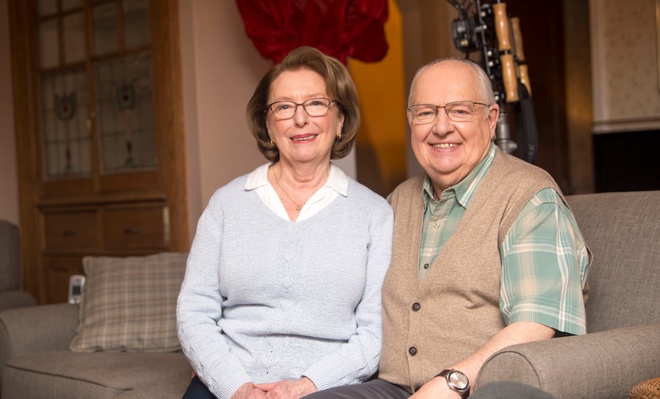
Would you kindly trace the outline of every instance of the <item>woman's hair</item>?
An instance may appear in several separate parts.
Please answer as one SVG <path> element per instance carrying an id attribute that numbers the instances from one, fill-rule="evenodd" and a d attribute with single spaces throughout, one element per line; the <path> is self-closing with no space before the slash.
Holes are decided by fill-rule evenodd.
<path id="1" fill-rule="evenodd" d="M 278 148 L 271 140 L 267 130 L 266 119 L 268 115 L 267 108 L 270 91 L 273 82 L 285 71 L 294 71 L 304 69 L 314 71 L 324 78 L 328 95 L 331 100 L 335 100 L 339 111 L 344 118 L 340 139 L 336 137 L 331 150 L 331 159 L 340 159 L 349 154 L 355 141 L 356 135 L 360 125 L 360 117 L 357 90 L 346 67 L 336 59 L 325 55 L 315 48 L 304 46 L 291 51 L 282 61 L 271 68 L 261 79 L 248 103 L 246 111 L 247 125 L 256 140 L 260 151 L 270 162 L 277 162 L 280 157 Z"/>

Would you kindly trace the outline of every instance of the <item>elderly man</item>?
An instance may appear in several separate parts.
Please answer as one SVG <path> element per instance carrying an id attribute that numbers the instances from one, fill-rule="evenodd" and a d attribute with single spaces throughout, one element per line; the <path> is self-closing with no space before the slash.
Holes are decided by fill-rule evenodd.
<path id="1" fill-rule="evenodd" d="M 389 197 L 395 213 L 393 257 L 383 289 L 383 347 L 377 379 L 358 385 L 337 388 L 315 394 L 310 398 L 413 398 L 418 399 L 467 398 L 481 366 L 491 354 L 509 345 L 586 332 L 584 303 L 587 273 L 591 256 L 572 214 L 554 180 L 543 170 L 503 153 L 492 142 L 499 113 L 488 77 L 478 65 L 466 59 L 443 59 L 419 69 L 413 81 L 409 98 L 408 118 L 412 133 L 412 149 L 426 174 L 412 178 L 401 184 Z"/>

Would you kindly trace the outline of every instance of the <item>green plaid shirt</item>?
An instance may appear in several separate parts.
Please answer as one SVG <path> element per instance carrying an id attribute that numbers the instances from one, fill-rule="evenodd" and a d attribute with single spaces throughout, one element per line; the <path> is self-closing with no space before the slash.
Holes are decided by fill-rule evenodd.
<path id="1" fill-rule="evenodd" d="M 549 187 L 540 191 L 527 203 L 518 216 L 499 249 L 502 262 L 500 310 L 506 324 L 518 321 L 533 321 L 569 334 L 586 334 L 586 319 L 582 291 L 586 281 L 589 261 L 589 254 L 571 211 L 566 206 L 557 192 Z M 487 155 L 467 177 L 454 186 L 443 191 L 439 200 L 435 200 L 430 180 L 427 175 L 423 185 L 423 195 L 425 203 L 424 222 L 420 252 L 419 277 L 423 280 L 438 254 L 457 227 L 469 203 L 495 158 L 495 145 L 491 143 L 491 148 Z"/>

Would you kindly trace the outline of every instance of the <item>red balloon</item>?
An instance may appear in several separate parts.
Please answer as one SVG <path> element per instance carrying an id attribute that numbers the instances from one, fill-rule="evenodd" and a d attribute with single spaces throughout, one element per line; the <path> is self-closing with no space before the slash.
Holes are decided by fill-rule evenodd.
<path id="1" fill-rule="evenodd" d="M 345 63 L 348 56 L 364 62 L 377 62 L 384 58 L 388 49 L 384 28 L 388 15 L 388 0 L 236 0 L 242 17 L 247 35 L 264 58 L 271 59 L 276 63 L 282 60 L 291 50 L 304 45 L 311 46 Z"/>

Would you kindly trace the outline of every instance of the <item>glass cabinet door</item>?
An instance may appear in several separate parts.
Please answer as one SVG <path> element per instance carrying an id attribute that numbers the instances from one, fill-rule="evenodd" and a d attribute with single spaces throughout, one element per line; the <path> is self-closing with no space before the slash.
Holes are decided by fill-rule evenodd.
<path id="1" fill-rule="evenodd" d="M 157 170 L 158 160 L 154 117 L 152 60 L 150 47 L 149 6 L 148 0 L 34 0 L 37 21 L 40 109 L 43 175 L 45 182 Z"/>

